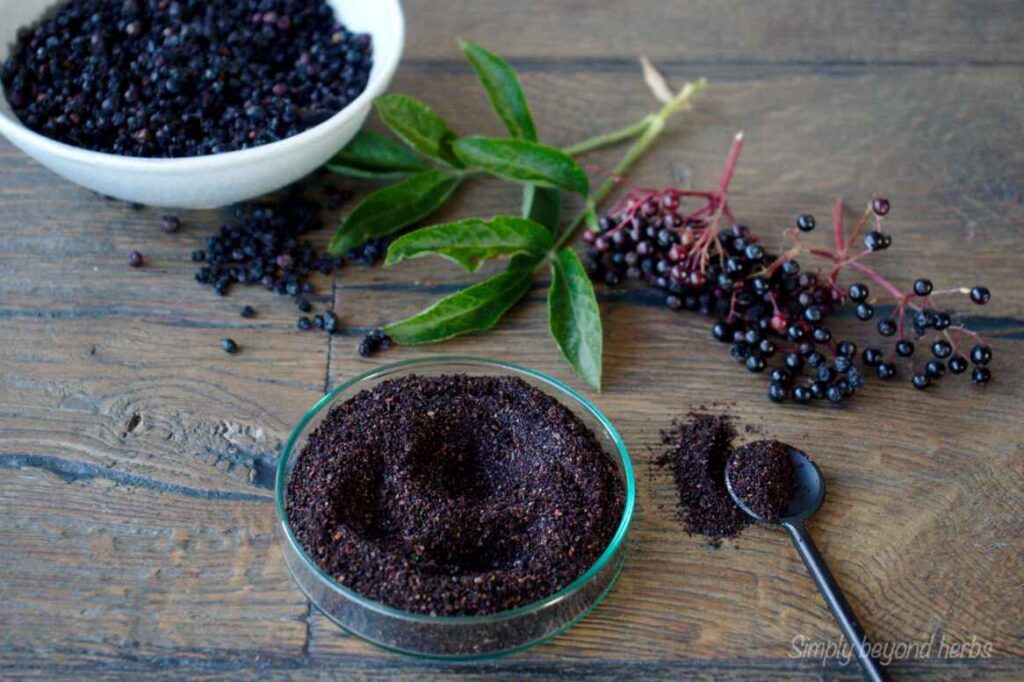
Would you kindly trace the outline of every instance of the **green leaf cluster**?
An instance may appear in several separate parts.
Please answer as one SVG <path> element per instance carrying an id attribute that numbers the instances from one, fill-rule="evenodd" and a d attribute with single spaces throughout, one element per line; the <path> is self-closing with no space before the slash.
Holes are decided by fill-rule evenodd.
<path id="1" fill-rule="evenodd" d="M 662 109 L 631 126 L 578 144 L 567 152 L 541 143 L 519 76 L 504 59 L 473 43 L 460 41 L 460 47 L 476 73 L 493 108 L 508 131 L 508 137 L 461 136 L 424 102 L 405 95 L 389 93 L 374 102 L 379 116 L 400 142 L 372 132 L 361 132 L 326 165 L 329 170 L 348 177 L 395 182 L 367 196 L 349 215 L 332 238 L 329 251 L 341 256 L 371 239 L 404 233 L 390 244 L 385 264 L 391 265 L 412 258 L 435 256 L 450 260 L 473 272 L 485 262 L 506 257 L 506 267 L 497 274 L 443 298 L 420 313 L 385 327 L 385 332 L 401 344 L 435 343 L 463 334 L 488 330 L 532 289 L 535 271 L 546 262 L 552 275 L 548 295 L 549 329 L 558 347 L 580 377 L 599 390 L 602 371 L 602 322 L 594 290 L 577 253 L 567 246 L 581 222 L 596 223 L 594 208 L 613 188 L 607 180 L 592 195 L 587 175 L 572 156 L 633 137 L 639 137 L 615 171 L 623 174 L 657 137 L 667 120 L 704 87 L 704 81 L 687 85 L 679 94 L 664 101 Z M 437 212 L 469 177 L 487 175 L 523 185 L 521 216 L 499 215 L 489 219 L 475 218 L 407 230 Z M 563 191 L 583 196 L 586 208 L 579 218 L 563 228 L 561 217 Z"/>
<path id="2" fill-rule="evenodd" d="M 460 136 L 429 105 L 406 95 L 388 94 L 374 102 L 380 118 L 402 143 L 372 132 L 361 132 L 327 164 L 328 170 L 347 177 L 396 182 L 367 196 L 349 215 L 331 240 L 330 251 L 341 256 L 370 239 L 396 234 L 436 213 L 469 176 L 489 175 L 523 185 L 522 216 L 499 215 L 489 219 L 474 218 L 424 227 L 403 234 L 391 243 L 385 260 L 388 266 L 408 259 L 436 256 L 450 260 L 474 272 L 485 262 L 500 258 L 510 259 L 503 271 L 435 302 L 423 312 L 384 328 L 397 343 L 422 344 L 442 341 L 462 334 L 488 330 L 532 289 L 535 270 L 547 259 L 553 279 L 548 297 L 550 330 L 559 348 L 582 378 L 595 387 L 600 388 L 602 335 L 600 314 L 592 286 L 574 250 L 555 246 L 560 237 L 563 190 L 587 197 L 590 189 L 587 174 L 571 156 L 556 148 L 540 143 L 530 108 L 516 72 L 502 58 L 473 43 L 461 42 L 460 46 L 475 71 L 492 106 L 507 129 L 509 137 Z"/>

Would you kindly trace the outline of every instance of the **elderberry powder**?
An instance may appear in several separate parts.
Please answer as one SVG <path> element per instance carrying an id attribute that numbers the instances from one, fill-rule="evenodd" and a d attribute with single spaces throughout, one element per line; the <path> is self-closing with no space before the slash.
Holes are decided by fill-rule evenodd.
<path id="1" fill-rule="evenodd" d="M 795 489 L 795 472 L 788 456 L 789 446 L 774 440 L 762 440 L 735 448 L 736 431 L 729 416 L 700 413 L 690 413 L 685 420 L 674 423 L 670 431 L 663 433 L 663 442 L 668 448 L 654 463 L 671 471 L 678 496 L 680 517 L 688 533 L 706 536 L 716 546 L 725 538 L 736 536 L 754 520 L 735 504 L 726 485 L 726 468 L 730 465 L 735 475 L 733 483 L 742 499 L 753 509 L 769 520 L 776 520 L 791 500 Z"/>
<path id="2" fill-rule="evenodd" d="M 622 517 L 625 490 L 614 466 L 591 431 L 567 407 L 518 378 L 456 375 L 429 377 L 412 375 L 384 382 L 332 408 L 298 456 L 285 493 L 288 518 L 306 554 L 338 582 L 371 599 L 408 611 L 446 615 L 487 614 L 523 606 L 561 590 L 583 574 L 606 549 Z"/>
<path id="3" fill-rule="evenodd" d="M 337 21 L 329 4 L 319 0 L 70 0 L 32 27 L 21 28 L 14 50 L 0 72 L 6 96 L 15 114 L 29 129 L 64 143 L 91 150 L 137 157 L 186 157 L 231 151 L 271 143 L 297 134 L 330 118 L 364 92 L 372 65 L 371 36 L 352 32 Z"/>

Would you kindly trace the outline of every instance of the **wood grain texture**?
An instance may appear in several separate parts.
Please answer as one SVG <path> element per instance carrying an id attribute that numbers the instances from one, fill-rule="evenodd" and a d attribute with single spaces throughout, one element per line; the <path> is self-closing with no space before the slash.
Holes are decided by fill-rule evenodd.
<path id="1" fill-rule="evenodd" d="M 523 2 L 407 1 L 411 45 L 394 87 L 427 100 L 461 132 L 500 133 L 500 127 L 453 44 L 457 34 L 508 54 L 522 72 L 544 141 L 562 145 L 635 120 L 654 107 L 632 59 L 643 51 L 662 61 L 671 80 L 708 75 L 713 85 L 694 111 L 675 123 L 632 178 L 640 184 L 713 183 L 732 134 L 743 129 L 747 141 L 732 195 L 735 211 L 771 244 L 799 211 L 825 215 L 835 195 L 859 205 L 878 190 L 893 199 L 894 248 L 877 258 L 878 270 L 901 283 L 926 274 L 939 286 L 988 282 L 995 297 L 968 320 L 996 347 L 997 379 L 985 391 L 951 380 L 922 396 L 907 384 L 871 385 L 848 408 L 805 410 L 768 404 L 765 379 L 741 372 L 709 337 L 707 320 L 665 310 L 655 295 L 623 289 L 600 292 L 607 336 L 605 392 L 592 397 L 624 433 L 638 471 L 639 509 L 626 570 L 609 598 L 579 626 L 548 644 L 493 664 L 441 665 L 394 657 L 340 632 L 292 587 L 272 535 L 271 470 L 291 426 L 327 388 L 381 362 L 440 353 L 468 353 L 528 364 L 579 386 L 546 333 L 543 281 L 492 333 L 363 361 L 353 351 L 362 331 L 415 312 L 434 298 L 477 278 L 446 264 L 415 260 L 387 269 L 350 268 L 317 282 L 319 303 L 334 306 L 346 329 L 333 338 L 296 331 L 294 304 L 253 288 L 222 298 L 193 282 L 189 253 L 225 219 L 216 211 L 185 212 L 181 234 L 164 235 L 157 210 L 135 211 L 71 186 L 0 142 L 0 588 L 0 674 L 6 679 L 154 678 L 553 679 L 855 680 L 856 668 L 788 658 L 793 636 L 832 641 L 840 636 L 783 534 L 758 528 L 716 550 L 680 530 L 670 482 L 650 465 L 670 419 L 702 405 L 729 412 L 744 424 L 811 450 L 829 478 L 829 499 L 811 529 L 870 632 L 883 641 L 978 637 L 994 644 L 992 659 L 912 661 L 893 666 L 897 679 L 1014 679 L 1024 675 L 1024 368 L 1012 361 L 1024 340 L 1024 284 L 1019 253 L 1024 216 L 1024 53 L 1021 3 L 865 2 L 812 6 L 794 2 Z M 516 189 L 482 180 L 464 189 L 438 219 L 509 212 L 519 205 Z M 145 251 L 148 267 L 132 271 L 124 261 L 133 247 Z M 615 162 L 613 151 L 586 157 L 595 173 Z M 836 325 L 861 343 L 869 338 L 853 319 Z M 244 349 L 230 358 L 217 346 L 227 335 Z M 245 303 L 259 310 L 251 321 L 237 315 Z M 312 187 L 334 180 L 318 173 Z"/>

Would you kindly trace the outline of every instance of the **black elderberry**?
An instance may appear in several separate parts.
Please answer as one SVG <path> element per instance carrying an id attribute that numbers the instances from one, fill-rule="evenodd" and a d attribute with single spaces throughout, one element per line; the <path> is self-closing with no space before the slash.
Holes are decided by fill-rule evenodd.
<path id="1" fill-rule="evenodd" d="M 180 219 L 174 216 L 169 215 L 163 217 L 161 220 L 161 228 L 166 233 L 175 233 L 180 229 L 181 225 Z"/>
<path id="2" fill-rule="evenodd" d="M 853 366 L 853 362 L 850 357 L 844 355 L 840 355 L 835 358 L 834 365 L 837 372 L 844 374 L 850 370 Z"/>
<path id="3" fill-rule="evenodd" d="M 335 313 L 328 310 L 323 313 L 323 329 L 329 333 L 334 333 L 339 330 L 339 321 Z"/>
<path id="4" fill-rule="evenodd" d="M 931 281 L 924 278 L 914 280 L 913 289 L 916 295 L 924 297 L 930 295 L 933 290 L 933 285 Z"/>
<path id="5" fill-rule="evenodd" d="M 991 378 L 991 372 L 988 367 L 979 366 L 974 368 L 971 378 L 974 383 L 980 385 L 987 384 Z"/>
<path id="6" fill-rule="evenodd" d="M 975 286 L 970 291 L 970 298 L 975 304 L 982 305 L 986 304 L 990 301 L 991 295 L 989 289 L 983 286 Z"/>
<path id="7" fill-rule="evenodd" d="M 128 255 L 128 265 L 133 268 L 137 268 L 141 267 L 144 263 L 144 258 L 141 252 L 135 250 L 131 250 Z"/>
<path id="8" fill-rule="evenodd" d="M 308 330 L 312 328 L 312 322 L 310 318 L 306 316 L 301 316 L 303 317 L 299 317 L 296 323 L 297 328 L 301 330 Z"/>
<path id="9" fill-rule="evenodd" d="M 782 384 L 787 384 L 790 379 L 790 373 L 786 370 L 782 368 L 773 368 L 770 373 L 770 381 Z"/>
<path id="10" fill-rule="evenodd" d="M 781 270 L 784 275 L 788 277 L 794 277 L 798 275 L 800 271 L 800 266 L 798 262 L 794 260 L 785 260 L 781 266 Z"/>
<path id="11" fill-rule="evenodd" d="M 712 334 L 715 339 L 721 342 L 731 342 L 734 331 L 731 326 L 727 323 L 720 321 L 714 324 L 712 328 Z"/>
<path id="12" fill-rule="evenodd" d="M 821 309 L 815 306 L 812 306 L 805 309 L 803 315 L 804 319 L 808 322 L 813 323 L 819 322 L 823 318 L 823 313 Z"/>
<path id="13" fill-rule="evenodd" d="M 939 312 L 934 314 L 934 318 L 932 324 L 933 328 L 939 331 L 945 330 L 950 327 L 952 323 L 952 319 L 949 313 L 943 312 Z"/>
<path id="14" fill-rule="evenodd" d="M 758 373 L 764 371 L 766 364 L 765 360 L 760 355 L 749 355 L 746 360 L 746 366 L 749 372 Z"/>
<path id="15" fill-rule="evenodd" d="M 923 373 L 915 373 L 912 378 L 912 382 L 914 387 L 920 390 L 922 390 L 926 388 L 930 385 L 931 381 L 928 375 Z"/>
<path id="16" fill-rule="evenodd" d="M 955 355 L 949 359 L 948 366 L 951 373 L 956 374 L 961 374 L 967 370 L 969 366 L 968 360 L 964 357 L 960 355 Z"/>
<path id="17" fill-rule="evenodd" d="M 818 368 L 818 379 L 827 384 L 833 382 L 837 377 L 837 373 L 834 367 L 823 365 Z"/>
<path id="18" fill-rule="evenodd" d="M 787 330 L 786 337 L 793 342 L 800 342 L 805 336 L 805 331 L 803 327 L 798 324 L 792 324 Z"/>
<path id="19" fill-rule="evenodd" d="M 792 393 L 792 397 L 793 401 L 799 404 L 806 404 L 810 402 L 813 396 L 809 388 L 802 385 L 798 385 L 793 388 Z"/>
<path id="20" fill-rule="evenodd" d="M 813 381 L 809 387 L 809 391 L 815 399 L 821 399 L 826 397 L 828 386 L 824 382 L 818 381 Z"/>
<path id="21" fill-rule="evenodd" d="M 944 359 L 949 357 L 952 353 L 953 349 L 951 344 L 948 341 L 941 339 L 934 342 L 931 347 L 932 354 L 939 359 Z"/>
<path id="22" fill-rule="evenodd" d="M 992 350 L 988 345 L 976 344 L 972 349 L 970 355 L 971 361 L 976 365 L 983 366 L 989 364 L 992 358 Z"/>
<path id="23" fill-rule="evenodd" d="M 872 251 L 880 251 L 888 248 L 891 244 L 891 237 L 877 230 L 866 234 L 864 238 L 864 243 L 867 248 Z"/>
<path id="24" fill-rule="evenodd" d="M 945 374 L 946 366 L 941 360 L 931 360 L 926 363 L 925 369 L 928 376 L 934 379 L 940 378 Z"/>
<path id="25" fill-rule="evenodd" d="M 312 310 L 312 305 L 308 299 L 301 297 L 303 298 L 298 298 L 296 302 L 297 306 L 301 312 L 307 313 Z"/>
<path id="26" fill-rule="evenodd" d="M 237 343 L 232 339 L 228 338 L 224 338 L 221 343 L 221 346 L 224 351 L 229 354 L 233 354 L 237 353 L 239 349 Z"/>
<path id="27" fill-rule="evenodd" d="M 855 302 L 863 302 L 869 297 L 869 290 L 867 286 L 861 283 L 853 283 L 848 290 L 848 295 L 851 300 Z"/>
<path id="28" fill-rule="evenodd" d="M 315 314 L 312 320 L 313 325 L 316 329 L 320 330 L 324 329 L 324 325 L 325 323 L 323 314 Z"/>
<path id="29" fill-rule="evenodd" d="M 878 322 L 877 329 L 882 336 L 889 337 L 897 333 L 897 325 L 895 321 L 891 319 L 883 319 Z"/>
<path id="30" fill-rule="evenodd" d="M 884 216 L 888 214 L 891 208 L 891 205 L 888 199 L 883 197 L 875 197 L 872 201 L 872 209 L 875 214 L 879 216 Z"/>
<path id="31" fill-rule="evenodd" d="M 850 341 L 843 341 L 837 344 L 836 350 L 837 354 L 841 356 L 852 357 L 856 355 L 857 349 L 856 344 Z"/>
<path id="32" fill-rule="evenodd" d="M 761 261 L 765 256 L 764 248 L 759 244 L 750 244 L 745 249 L 744 253 L 747 259 L 754 262 Z"/>
<path id="33" fill-rule="evenodd" d="M 769 385 L 768 396 L 770 400 L 777 403 L 781 403 L 785 401 L 787 397 L 787 388 L 782 384 L 777 382 L 773 382 Z"/>
<path id="34" fill-rule="evenodd" d="M 858 319 L 862 321 L 867 321 L 873 318 L 874 314 L 874 308 L 869 303 L 857 303 L 855 310 L 855 314 Z"/>
<path id="35" fill-rule="evenodd" d="M 242 308 L 240 312 L 240 316 L 247 319 L 255 317 L 256 313 L 255 309 L 251 305 L 247 305 Z"/>
<path id="36" fill-rule="evenodd" d="M 884 357 L 882 352 L 879 348 L 869 347 L 864 349 L 862 356 L 865 365 L 869 367 L 878 367 L 882 362 Z"/>
<path id="37" fill-rule="evenodd" d="M 798 353 L 788 353 L 785 358 L 784 361 L 785 366 L 792 371 L 796 372 L 802 369 L 804 365 L 804 360 Z"/>
<path id="38" fill-rule="evenodd" d="M 846 396 L 845 396 L 843 391 L 838 385 L 830 385 L 826 390 L 826 396 L 831 403 L 838 404 L 842 402 Z"/>
<path id="39" fill-rule="evenodd" d="M 819 344 L 826 344 L 830 342 L 832 338 L 832 333 L 828 328 L 822 327 L 815 327 L 812 333 L 815 342 Z"/>
<path id="40" fill-rule="evenodd" d="M 902 357 L 910 357 L 915 352 L 915 344 L 911 341 L 904 339 L 900 339 L 895 346 L 895 350 L 898 355 Z"/>
<path id="41" fill-rule="evenodd" d="M 915 328 L 922 331 L 934 326 L 935 320 L 935 315 L 929 310 L 923 310 L 916 313 L 912 319 L 912 323 Z"/>
<path id="42" fill-rule="evenodd" d="M 797 217 L 796 224 L 799 230 L 806 232 L 812 231 L 816 226 L 816 221 L 813 215 L 809 214 L 802 214 Z"/>
<path id="43" fill-rule="evenodd" d="M 756 345 L 763 357 L 768 358 L 773 357 L 777 351 L 777 348 L 771 340 L 767 339 L 763 339 Z"/>
<path id="44" fill-rule="evenodd" d="M 879 379 L 885 380 L 890 379 L 896 376 L 897 371 L 895 363 L 889 362 L 883 362 L 877 366 L 876 373 Z"/>

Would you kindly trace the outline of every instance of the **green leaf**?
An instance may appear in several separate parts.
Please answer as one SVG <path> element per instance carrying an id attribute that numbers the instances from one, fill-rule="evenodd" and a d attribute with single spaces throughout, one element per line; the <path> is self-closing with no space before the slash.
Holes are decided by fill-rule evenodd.
<path id="1" fill-rule="evenodd" d="M 542 144 L 518 140 L 471 136 L 456 140 L 453 144 L 454 153 L 467 165 L 509 180 L 534 184 L 539 186 L 565 189 L 584 195 L 588 194 L 589 186 L 586 174 L 576 161 L 559 150 Z"/>
<path id="2" fill-rule="evenodd" d="M 442 118 L 424 103 L 409 96 L 398 94 L 389 94 L 378 98 L 375 103 L 380 117 L 405 143 L 422 154 L 453 166 L 461 167 L 460 161 L 452 154 L 451 144 L 455 137 L 455 133 Z"/>
<path id="3" fill-rule="evenodd" d="M 364 180 L 377 181 L 396 181 L 405 179 L 414 173 L 406 171 L 395 171 L 379 170 L 334 163 L 328 163 L 325 167 L 331 172 L 339 176 Z"/>
<path id="4" fill-rule="evenodd" d="M 438 301 L 424 311 L 405 320 L 386 326 L 383 331 L 399 343 L 412 345 L 439 342 L 465 333 L 484 331 L 494 326 L 507 311 L 529 291 L 533 278 L 533 269 L 529 267 L 511 267 L 505 271 Z"/>
<path id="5" fill-rule="evenodd" d="M 460 176 L 439 171 L 427 171 L 413 176 L 403 181 L 370 194 L 355 208 L 332 238 L 329 248 L 331 254 L 340 255 L 352 250 L 371 238 L 388 235 L 427 217 L 443 205 L 461 181 Z"/>
<path id="6" fill-rule="evenodd" d="M 561 352 L 580 376 L 596 389 L 601 390 L 603 336 L 600 312 L 592 284 L 577 254 L 570 248 L 562 248 L 552 260 L 552 281 L 549 293 L 549 328 Z"/>
<path id="7" fill-rule="evenodd" d="M 429 169 L 429 165 L 419 156 L 404 146 L 385 136 L 369 131 L 360 131 L 350 142 L 327 163 L 328 168 L 338 166 L 377 171 L 397 171 L 416 172 Z"/>
<path id="8" fill-rule="evenodd" d="M 460 41 L 460 46 L 480 79 L 495 111 L 505 124 L 513 137 L 530 141 L 537 141 L 538 137 L 531 113 L 517 74 L 505 60 L 474 43 Z"/>
<path id="9" fill-rule="evenodd" d="M 476 271 L 483 261 L 498 257 L 524 253 L 544 254 L 553 247 L 553 235 L 544 226 L 527 219 L 510 216 L 497 216 L 490 221 L 473 219 L 422 228 L 401 237 L 392 243 L 388 251 L 386 264 L 390 265 L 411 258 L 417 258 L 434 254 L 454 261 L 470 271 Z"/>
<path id="10" fill-rule="evenodd" d="M 561 216 L 561 191 L 557 189 L 542 187 L 530 184 L 524 187 L 522 215 L 548 228 L 552 234 L 557 234 L 560 226 Z"/>

